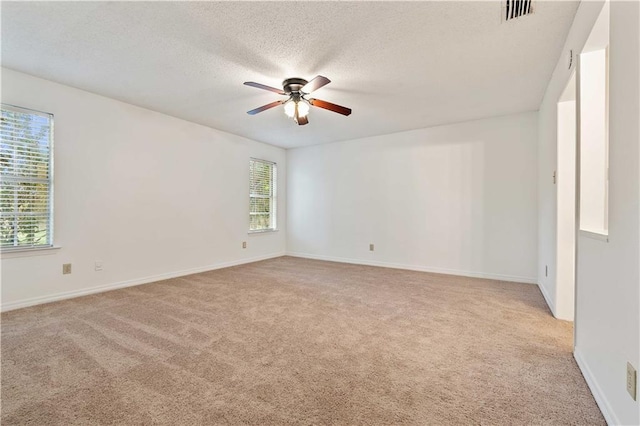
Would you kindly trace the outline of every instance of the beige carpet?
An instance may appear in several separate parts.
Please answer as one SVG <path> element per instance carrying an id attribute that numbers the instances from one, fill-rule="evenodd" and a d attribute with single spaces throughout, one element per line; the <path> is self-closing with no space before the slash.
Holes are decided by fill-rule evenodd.
<path id="1" fill-rule="evenodd" d="M 2 425 L 139 424 L 191 425 L 196 424 L 350 424 L 482 424 L 492 425 L 549 424 L 605 424 L 603 419 L 571 355 L 572 325 L 552 318 L 536 286 L 282 257 L 277 259 L 139 286 L 2 314 Z"/>

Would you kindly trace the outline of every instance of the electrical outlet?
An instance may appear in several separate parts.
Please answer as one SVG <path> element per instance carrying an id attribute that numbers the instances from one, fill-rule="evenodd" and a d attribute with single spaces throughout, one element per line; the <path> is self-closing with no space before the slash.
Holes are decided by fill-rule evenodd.
<path id="1" fill-rule="evenodd" d="M 631 396 L 634 401 L 636 400 L 637 394 L 636 396 L 637 388 L 637 373 L 635 368 L 629 363 L 627 363 L 627 391 Z"/>
<path id="2" fill-rule="evenodd" d="M 370 251 L 374 251 L 374 244 L 369 244 L 369 249 Z"/>
<path id="3" fill-rule="evenodd" d="M 68 264 L 63 264 L 62 273 L 65 274 L 71 274 L 72 270 L 72 266 L 71 263 L 66 263 Z"/>
<path id="4" fill-rule="evenodd" d="M 242 241 L 242 248 L 245 249 L 247 248 L 247 244 L 245 240 L 243 243 Z"/>
<path id="5" fill-rule="evenodd" d="M 103 262 L 99 260 L 96 260 L 94 265 L 95 271 L 102 271 L 103 269 Z"/>

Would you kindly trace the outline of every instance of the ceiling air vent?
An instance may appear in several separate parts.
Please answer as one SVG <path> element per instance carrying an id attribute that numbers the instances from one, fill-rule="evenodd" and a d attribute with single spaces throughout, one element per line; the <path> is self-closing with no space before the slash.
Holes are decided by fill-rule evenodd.
<path id="1" fill-rule="evenodd" d="M 503 17 L 505 21 L 508 21 L 532 14 L 534 10 L 532 4 L 534 0 L 505 0 L 503 10 Z"/>

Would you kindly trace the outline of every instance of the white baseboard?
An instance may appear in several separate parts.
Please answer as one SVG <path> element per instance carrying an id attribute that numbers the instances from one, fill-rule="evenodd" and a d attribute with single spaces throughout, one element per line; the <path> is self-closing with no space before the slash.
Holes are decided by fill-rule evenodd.
<path id="1" fill-rule="evenodd" d="M 400 264 L 385 262 L 333 257 L 292 252 L 279 253 L 217 264 L 151 276 L 87 288 L 4 303 L 0 307 L 0 311 L 4 312 L 31 306 L 88 295 L 123 288 L 139 285 L 172 278 L 224 268 L 279 257 L 286 255 L 296 257 L 338 262 L 418 271 L 498 280 L 532 284 L 536 283 L 536 278 L 496 274 L 490 274 L 451 269 Z"/>
<path id="2" fill-rule="evenodd" d="M 547 291 L 545 287 L 542 283 L 538 283 L 538 286 L 553 316 L 557 318 L 556 313 L 556 309 L 554 301 L 550 296 Z"/>
<path id="3" fill-rule="evenodd" d="M 580 350 L 576 347 L 573 354 L 576 361 L 594 398 L 608 425 L 620 425 L 621 423 L 612 409 L 611 406 L 588 365 Z"/>
<path id="4" fill-rule="evenodd" d="M 285 252 L 227 262 L 184 270 L 172 272 L 125 281 L 76 290 L 20 300 L 1 304 L 0 311 L 4 312 L 21 308 L 63 300 L 123 288 L 189 275 L 219 269 L 280 257 L 285 255 Z"/>
<path id="5" fill-rule="evenodd" d="M 424 272 L 479 278 L 530 284 L 537 284 L 537 278 L 533 277 L 526 277 L 489 273 L 460 270 L 436 267 L 411 265 L 370 260 L 354 259 L 328 256 L 294 252 L 286 252 L 287 256 L 329 261 L 362 265 L 383 267 L 396 269 L 400 269 Z"/>

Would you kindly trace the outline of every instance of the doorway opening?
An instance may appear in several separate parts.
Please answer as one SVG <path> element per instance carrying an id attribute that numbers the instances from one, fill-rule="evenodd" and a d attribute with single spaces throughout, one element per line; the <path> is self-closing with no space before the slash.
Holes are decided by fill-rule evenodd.
<path id="1" fill-rule="evenodd" d="M 576 274 L 577 244 L 578 238 L 593 238 L 608 242 L 608 123 L 609 119 L 608 92 L 609 2 L 606 1 L 586 43 L 578 58 L 577 66 L 557 103 L 557 160 L 556 183 L 557 187 L 556 294 L 556 318 L 572 321 L 577 317 L 576 304 L 579 279 Z"/>

